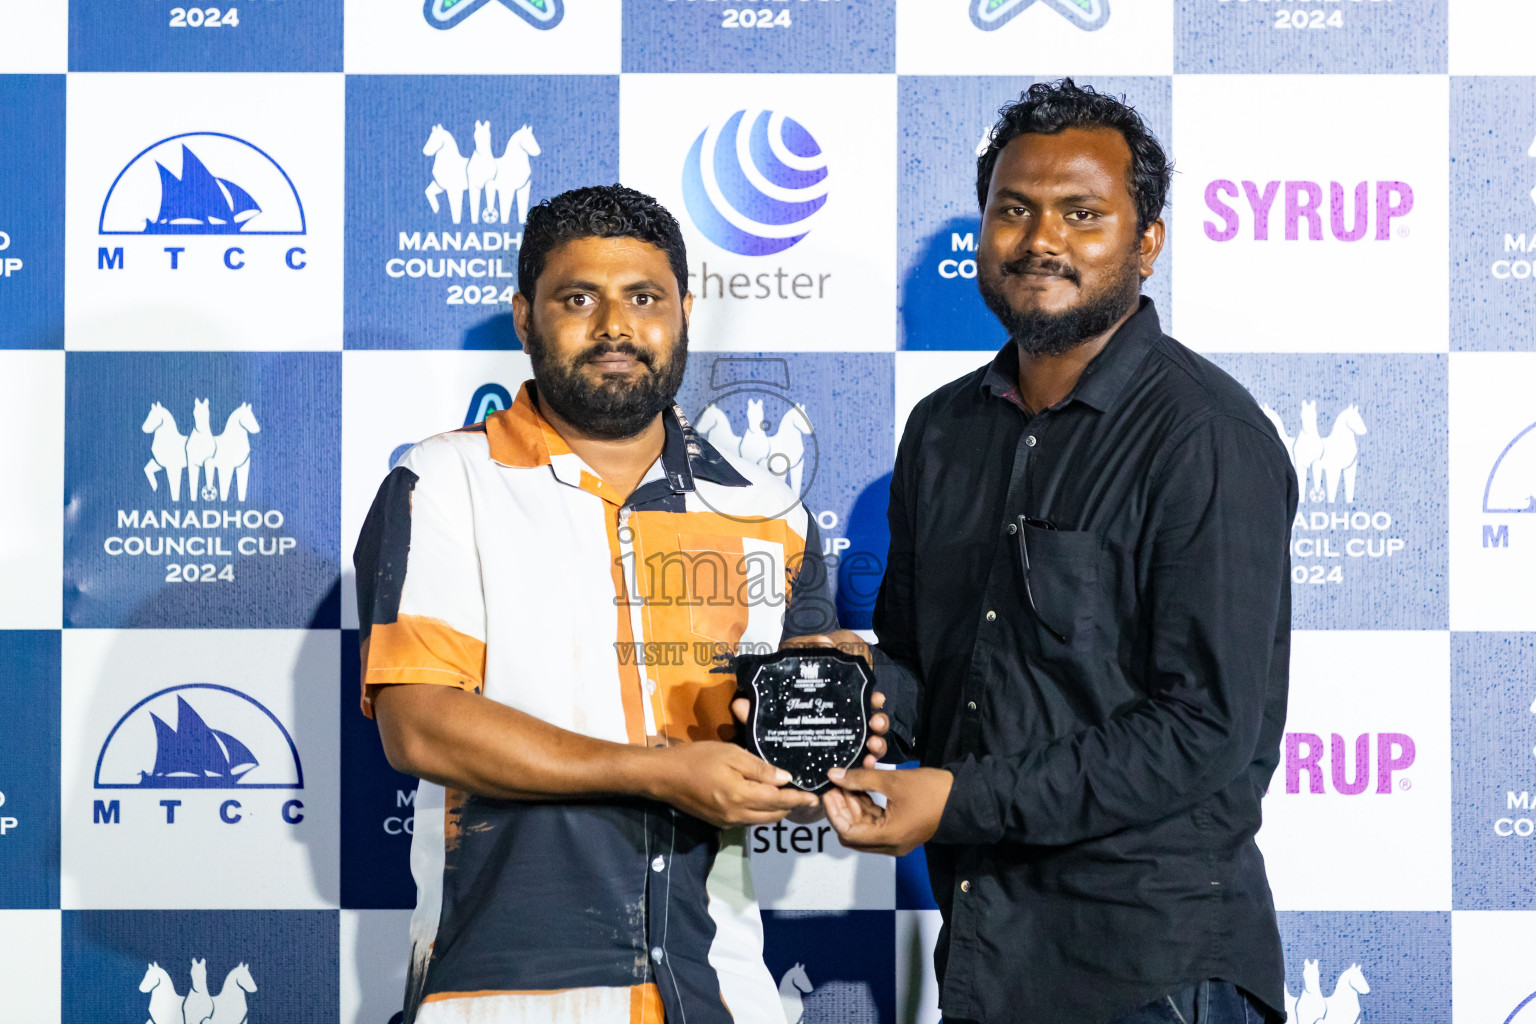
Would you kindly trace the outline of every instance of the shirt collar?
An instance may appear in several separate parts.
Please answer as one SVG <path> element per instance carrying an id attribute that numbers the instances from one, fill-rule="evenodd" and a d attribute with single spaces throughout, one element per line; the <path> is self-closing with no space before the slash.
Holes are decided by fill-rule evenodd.
<path id="1" fill-rule="evenodd" d="M 543 416 L 538 408 L 536 385 L 532 380 L 523 384 L 510 408 L 492 414 L 485 422 L 491 458 L 499 464 L 514 468 L 529 468 L 551 465 L 559 477 L 564 464 L 581 462 L 563 438 Z M 705 439 L 697 433 L 678 407 L 674 405 L 663 411 L 664 442 L 659 465 L 668 486 L 675 494 L 695 490 L 695 477 L 726 486 L 748 486 L 749 482 Z M 577 468 L 574 482 L 580 481 Z"/>
<path id="2" fill-rule="evenodd" d="M 1153 343 L 1162 335 L 1160 324 L 1152 299 L 1142 296 L 1138 310 L 1126 320 L 1084 370 L 1071 392 L 1056 407 L 1061 407 L 1078 400 L 1102 413 L 1112 408 Z M 1011 340 L 1002 347 L 986 370 L 981 385 L 984 392 L 1022 405 L 1018 390 L 1018 354 L 1016 345 Z"/>

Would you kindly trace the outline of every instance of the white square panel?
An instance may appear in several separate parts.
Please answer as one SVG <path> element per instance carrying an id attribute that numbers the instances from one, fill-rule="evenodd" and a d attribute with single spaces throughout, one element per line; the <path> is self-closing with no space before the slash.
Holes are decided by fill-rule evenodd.
<path id="1" fill-rule="evenodd" d="M 1536 912 L 1490 911 L 1459 911 L 1452 913 L 1452 1024 L 1532 1024 L 1536 1019 L 1536 971 L 1531 962 L 1531 951 L 1536 948 Z"/>
<path id="2" fill-rule="evenodd" d="M 66 200 L 66 347 L 73 349 L 340 349 L 342 315 L 343 76 L 336 74 L 124 74 L 72 74 L 68 84 Z"/>
<path id="3" fill-rule="evenodd" d="M 898 0 L 896 58 L 900 74 L 1033 74 L 1038 75 L 1169 74 L 1173 71 L 1174 0 L 1147 0 L 1133 4 L 1108 0 L 1007 0 L 999 5 L 989 0 L 938 3 L 933 0 Z"/>
<path id="4" fill-rule="evenodd" d="M 388 1021 L 403 1005 L 410 946 L 409 927 L 412 912 L 408 910 L 342 910 L 340 914 L 340 1019 L 343 1024 L 381 1024 Z"/>
<path id="5" fill-rule="evenodd" d="M 11 445 L 6 460 L 7 498 L 0 504 L 0 629 L 57 629 L 61 626 L 62 598 L 64 451 L 64 353 L 52 351 L 0 351 L 0 436 L 26 441 Z"/>
<path id="6" fill-rule="evenodd" d="M 65 73 L 68 65 L 68 4 L 61 2 L 42 3 L 14 2 L 0 5 L 0 73 Z"/>
<path id="7" fill-rule="evenodd" d="M 896 352 L 894 433 L 898 446 L 911 412 L 917 403 L 937 389 L 990 363 L 995 354 L 982 351 L 917 351 L 908 350 Z"/>
<path id="8" fill-rule="evenodd" d="M 1536 61 L 1532 57 L 1531 42 L 1536 36 L 1536 8 L 1522 0 L 1448 0 L 1449 72 L 1454 75 L 1529 75 L 1536 71 Z"/>
<path id="9" fill-rule="evenodd" d="M 408 447 L 430 436 L 483 420 L 487 414 L 509 406 L 523 383 L 532 376 L 530 359 L 523 352 L 412 351 L 386 352 L 347 351 L 343 355 L 342 530 L 342 628 L 358 628 L 352 552 L 371 504 L 386 475 Z"/>
<path id="10" fill-rule="evenodd" d="M 543 0 L 542 4 L 530 5 L 530 0 L 459 0 L 458 11 L 448 18 L 431 19 L 421 2 L 378 3 L 374 0 L 346 0 L 344 65 L 347 73 L 498 74 L 619 73 L 621 43 L 621 0 Z M 534 7 L 548 5 L 549 19 L 538 17 Z M 440 86 L 423 80 L 422 88 L 450 88 L 447 80 Z M 443 0 L 436 0 L 432 7 L 445 7 Z"/>
<path id="11" fill-rule="evenodd" d="M 1403 352 L 1447 350 L 1448 81 L 1440 76 L 1188 76 L 1174 79 L 1174 173 L 1171 224 L 1180 257 L 1173 303 L 1181 341 L 1203 351 Z"/>
<path id="12" fill-rule="evenodd" d="M 895 349 L 895 203 L 896 78 L 888 75 L 625 75 L 621 81 L 621 177 L 626 184 L 655 196 L 679 218 L 687 245 L 693 306 L 689 345 L 698 350 L 891 351 Z M 679 113 L 678 97 L 689 97 Z"/>
<path id="13" fill-rule="evenodd" d="M 62 901 L 65 908 L 299 909 L 335 907 L 338 901 L 338 713 L 339 633 L 314 630 L 72 630 L 64 633 L 62 751 Z"/>
<path id="14" fill-rule="evenodd" d="M 887 856 L 854 852 L 842 846 L 830 824 L 823 819 L 800 825 L 787 820 L 772 825 L 748 827 L 746 844 L 757 898 L 762 910 L 892 910 L 895 905 L 895 860 Z"/>
<path id="15" fill-rule="evenodd" d="M 1536 408 L 1529 397 L 1536 386 L 1536 353 L 1455 353 L 1450 356 L 1449 447 L 1450 487 L 1450 623 L 1457 630 L 1536 630 L 1536 602 L 1531 599 L 1529 583 L 1536 571 Z"/>
<path id="16" fill-rule="evenodd" d="M 1258 837 L 1278 910 L 1376 911 L 1449 910 L 1451 900 L 1449 634 L 1442 632 L 1296 631 L 1292 637 L 1289 705 L 1279 764 L 1263 803 L 1264 823 Z"/>
<path id="17" fill-rule="evenodd" d="M 61 1020 L 61 913 L 55 910 L 0 910 L 0 990 L 6 993 L 6 1016 L 13 1020 L 30 1024 L 55 1024 Z"/>

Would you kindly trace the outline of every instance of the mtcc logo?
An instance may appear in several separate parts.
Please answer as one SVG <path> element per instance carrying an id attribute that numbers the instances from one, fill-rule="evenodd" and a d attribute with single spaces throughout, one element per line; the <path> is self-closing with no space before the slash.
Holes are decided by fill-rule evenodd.
<path id="1" fill-rule="evenodd" d="M 209 995 L 206 959 L 191 959 L 191 986 L 185 997 L 179 994 L 169 973 L 156 963 L 149 963 L 138 990 L 149 995 L 148 1024 L 250 1024 L 247 995 L 258 990 L 247 964 L 241 963 L 227 973 L 218 995 Z"/>
<path id="2" fill-rule="evenodd" d="M 159 490 L 159 472 L 164 471 L 172 501 L 179 501 L 183 469 L 187 474 L 188 500 L 228 500 L 233 481 L 238 501 L 246 501 L 249 477 L 251 450 L 250 435 L 261 430 L 249 403 L 241 403 L 228 415 L 221 433 L 211 433 L 209 399 L 195 399 L 193 405 L 193 429 L 189 435 L 181 435 L 172 412 L 159 402 L 154 402 L 141 428 L 144 433 L 153 434 L 150 444 L 151 457 L 143 469 L 152 490 Z"/>
<path id="3" fill-rule="evenodd" d="M 119 173 L 107 191 L 97 227 L 102 236 L 162 236 L 167 243 L 163 248 L 170 270 L 181 270 L 184 262 L 207 254 L 182 238 L 204 236 L 249 239 L 261 236 L 305 235 L 307 230 L 304 208 L 294 184 L 282 167 L 267 152 L 235 136 L 213 132 L 194 132 L 168 137 L 138 153 Z M 128 267 L 123 246 L 98 248 L 98 270 L 122 270 Z M 235 272 L 247 266 L 247 250 L 239 245 L 225 245 L 222 265 Z M 304 247 L 289 246 L 280 258 L 290 270 L 303 270 L 307 265 Z"/>
<path id="4" fill-rule="evenodd" d="M 1365 1018 L 1359 997 L 1371 991 L 1359 964 L 1352 964 L 1339 975 L 1332 995 L 1324 996 L 1320 991 L 1319 962 L 1315 960 L 1304 960 L 1303 977 L 1303 991 L 1294 997 L 1286 986 L 1284 990 L 1285 1011 L 1290 1024 L 1319 1024 L 1326 1020 L 1328 1024 L 1356 1024 Z"/>
<path id="5" fill-rule="evenodd" d="M 1079 28 L 1089 31 L 1097 30 L 1107 22 L 1110 12 L 1108 0 L 1040 0 L 1044 5 L 1062 15 Z M 972 0 L 970 15 L 972 22 L 977 28 L 988 31 L 997 29 L 1033 4 L 1037 0 Z"/>
<path id="6" fill-rule="evenodd" d="M 822 147 L 802 125 L 781 113 L 764 110 L 738 110 L 721 123 L 709 126 L 696 138 L 685 160 L 682 179 L 684 204 L 702 235 L 718 246 L 741 256 L 764 256 L 787 250 L 808 234 L 810 218 L 827 202 L 829 173 Z"/>
<path id="7" fill-rule="evenodd" d="M 1536 992 L 1533 992 L 1518 1004 L 1502 1024 L 1536 1024 Z"/>
<path id="8" fill-rule="evenodd" d="M 1489 514 L 1513 514 L 1536 513 L 1536 422 L 1523 429 L 1510 440 L 1492 464 L 1485 486 L 1482 511 Z"/>
<path id="9" fill-rule="evenodd" d="M 490 122 L 475 120 L 473 133 L 474 149 L 468 157 L 463 155 L 453 135 L 441 124 L 434 125 L 422 152 L 433 159 L 431 170 L 432 182 L 424 192 L 434 214 L 440 213 L 439 197 L 446 195 L 452 223 L 461 223 L 464 197 L 468 194 L 471 223 L 480 223 L 482 194 L 484 199 L 484 222 L 510 224 L 512 206 L 515 198 L 519 225 L 526 221 L 532 174 L 531 158 L 542 153 L 531 127 L 524 124 L 511 135 L 498 158 L 494 153 Z"/>
<path id="10" fill-rule="evenodd" d="M 161 140 L 135 156 L 112 183 L 103 205 L 99 226 L 100 234 L 220 235 L 305 234 L 306 227 L 302 204 L 288 174 L 266 152 L 234 136 L 217 133 L 190 133 Z"/>
<path id="11" fill-rule="evenodd" d="M 237 689 L 213 683 L 192 683 L 166 688 L 140 700 L 116 722 L 106 737 L 96 763 L 93 786 L 99 790 L 180 791 L 180 797 L 158 799 L 168 825 L 178 824 L 177 812 L 185 801 L 191 814 L 213 812 L 226 826 L 240 823 L 247 814 L 240 798 L 198 799 L 196 791 L 252 793 L 259 790 L 303 790 L 303 769 L 298 749 L 287 727 L 263 704 Z M 123 817 L 122 800 L 95 800 L 92 819 L 98 824 L 119 824 Z M 276 810 L 284 822 L 293 826 L 304 820 L 302 801 L 288 798 Z M 126 797 L 131 811 L 139 806 L 134 798 Z"/>
<path id="12" fill-rule="evenodd" d="M 303 789 L 303 773 L 298 751 L 286 726 L 256 699 L 230 687 L 208 683 L 196 683 L 167 688 L 141 700 L 120 718 L 109 733 L 98 757 L 94 781 L 97 789 Z"/>
<path id="13" fill-rule="evenodd" d="M 498 1 L 538 29 L 549 29 L 554 27 L 562 20 L 564 12 L 564 0 L 500 0 Z M 424 11 L 427 22 L 435 28 L 442 29 L 452 28 L 466 17 L 486 4 L 490 0 L 426 0 Z"/>

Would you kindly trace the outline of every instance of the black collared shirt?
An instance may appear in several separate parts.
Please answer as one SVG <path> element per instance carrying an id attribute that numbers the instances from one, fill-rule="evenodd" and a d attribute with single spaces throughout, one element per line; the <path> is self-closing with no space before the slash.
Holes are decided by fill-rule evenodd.
<path id="1" fill-rule="evenodd" d="M 1282 1006 L 1283 962 L 1270 892 L 1255 837 L 1261 800 L 1276 765 L 1286 706 L 1290 621 L 1288 539 L 1298 493 L 1287 453 L 1253 399 L 1227 374 L 1162 333 L 1152 303 L 1145 299 L 1063 401 L 1031 417 L 1018 401 L 1016 349 L 1009 343 L 989 365 L 941 388 L 916 405 L 900 443 L 890 493 L 891 556 L 874 615 L 877 674 L 894 713 L 895 752 L 954 772 L 954 784 L 936 835 L 926 848 L 933 890 L 945 922 L 935 954 L 945 1015 L 991 1022 L 1101 1023 L 1206 977 L 1230 980 L 1278 1011 Z"/>

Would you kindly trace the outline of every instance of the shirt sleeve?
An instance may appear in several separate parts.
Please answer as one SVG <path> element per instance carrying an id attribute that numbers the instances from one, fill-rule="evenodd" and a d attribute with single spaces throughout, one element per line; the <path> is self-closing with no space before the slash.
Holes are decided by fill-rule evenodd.
<path id="1" fill-rule="evenodd" d="M 876 686 L 885 696 L 884 710 L 889 720 L 887 762 L 899 763 L 917 758 L 921 752 L 917 730 L 922 688 L 918 656 L 914 580 L 914 454 L 921 440 L 927 402 L 914 409 L 907 422 L 893 469 L 887 515 L 890 540 L 885 570 L 877 596 L 872 623 L 878 642 L 872 649 Z"/>
<path id="2" fill-rule="evenodd" d="M 484 686 L 486 618 L 466 467 L 451 440 L 436 437 L 416 446 L 386 477 L 368 513 L 354 553 L 362 662 L 362 710 L 372 718 L 372 696 L 379 685 L 418 683 L 445 685 L 480 692 Z"/>
<path id="3" fill-rule="evenodd" d="M 1253 763 L 1277 667 L 1271 662 L 1287 650 L 1276 636 L 1289 628 L 1289 531 L 1297 500 L 1294 474 L 1278 443 L 1247 424 L 1219 416 L 1198 427 L 1171 452 L 1151 493 L 1146 534 L 1152 544 L 1145 597 L 1152 632 L 1146 694 L 1103 722 L 1018 756 L 970 758 L 949 766 L 955 781 L 933 842 L 956 844 L 1022 843 L 1062 846 L 1154 821 L 1186 809 L 1229 785 Z M 1278 684 L 1283 687 L 1286 666 L 1279 665 Z"/>

